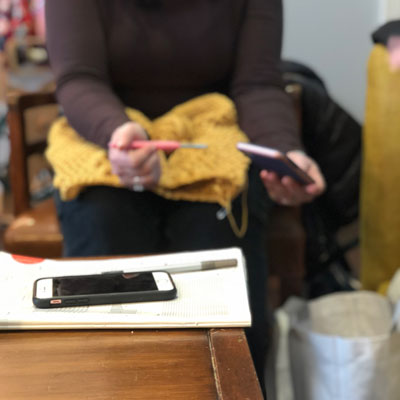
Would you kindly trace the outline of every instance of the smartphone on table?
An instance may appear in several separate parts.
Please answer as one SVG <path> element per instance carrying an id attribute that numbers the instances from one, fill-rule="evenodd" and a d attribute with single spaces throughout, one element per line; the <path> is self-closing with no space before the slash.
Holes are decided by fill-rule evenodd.
<path id="1" fill-rule="evenodd" d="M 168 300 L 175 298 L 177 294 L 175 285 L 169 273 L 165 271 L 148 271 L 130 273 L 116 272 L 88 275 L 54 277 L 40 278 L 34 282 L 33 293 L 33 302 L 36 307 L 41 308 L 49 308 L 122 303 L 155 301 Z"/>
<path id="2" fill-rule="evenodd" d="M 314 183 L 314 180 L 303 170 L 299 167 L 283 153 L 278 150 L 264 146 L 241 142 L 237 143 L 237 149 L 248 155 L 254 164 L 260 168 L 263 169 L 274 172 L 280 177 L 286 176 L 290 176 L 299 183 L 303 185 Z"/>

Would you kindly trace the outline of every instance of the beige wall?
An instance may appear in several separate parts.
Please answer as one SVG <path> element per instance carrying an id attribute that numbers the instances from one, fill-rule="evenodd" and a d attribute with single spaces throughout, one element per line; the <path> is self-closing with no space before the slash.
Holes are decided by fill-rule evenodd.
<path id="1" fill-rule="evenodd" d="M 332 97 L 360 122 L 364 119 L 367 62 L 372 46 L 371 33 L 383 23 L 383 0 L 337 0 L 333 1 L 309 0 L 284 0 L 285 19 L 283 57 L 304 63 L 316 71 L 322 78 L 326 84 Z"/>
<path id="2" fill-rule="evenodd" d="M 400 1 L 398 0 L 386 0 L 386 3 L 384 8 L 385 18 L 385 19 L 389 21 L 389 20 L 400 19 Z"/>

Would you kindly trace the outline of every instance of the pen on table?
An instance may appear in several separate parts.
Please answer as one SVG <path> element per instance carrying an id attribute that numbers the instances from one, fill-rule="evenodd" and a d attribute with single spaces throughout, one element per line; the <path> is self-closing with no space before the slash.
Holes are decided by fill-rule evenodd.
<path id="1" fill-rule="evenodd" d="M 137 149 L 149 146 L 153 146 L 160 150 L 167 151 L 173 151 L 180 148 L 205 149 L 208 145 L 197 143 L 187 143 L 171 140 L 135 140 L 130 143 L 127 149 Z M 110 147 L 115 148 L 119 147 L 111 143 Z"/>
<path id="2" fill-rule="evenodd" d="M 138 270 L 132 270 L 108 271 L 104 271 L 100 274 L 117 274 L 115 273 L 128 274 L 137 272 L 152 271 L 158 271 L 162 270 L 171 273 L 180 273 L 201 271 L 222 269 L 225 268 L 236 267 L 238 263 L 237 259 L 223 259 L 221 260 L 214 260 L 202 261 L 190 263 L 190 262 L 178 264 L 177 263 L 171 264 L 160 264 L 152 266 L 138 267 Z"/>
<path id="3" fill-rule="evenodd" d="M 223 260 L 216 260 L 204 261 L 193 263 L 183 263 L 179 265 L 175 264 L 176 265 L 163 265 L 162 269 L 167 271 L 171 273 L 179 273 L 200 271 L 221 269 L 224 268 L 237 267 L 237 259 L 225 259 Z"/>

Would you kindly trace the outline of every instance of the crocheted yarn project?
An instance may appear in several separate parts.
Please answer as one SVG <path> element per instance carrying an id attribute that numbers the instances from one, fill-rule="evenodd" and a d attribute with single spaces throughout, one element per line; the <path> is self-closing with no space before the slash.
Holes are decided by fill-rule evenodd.
<path id="1" fill-rule="evenodd" d="M 383 294 L 399 267 L 400 255 L 400 190 L 399 186 L 400 174 L 399 162 L 400 138 L 400 71 L 391 71 L 387 48 L 380 44 L 376 44 L 371 51 L 368 63 L 368 80 L 366 101 L 365 118 L 363 130 L 363 154 L 360 201 L 360 245 L 361 265 L 360 274 L 363 290 L 378 290 Z"/>
<path id="2" fill-rule="evenodd" d="M 227 97 L 221 94 L 211 93 L 193 99 L 175 107 L 161 117 L 151 120 L 142 113 L 133 109 L 125 110 L 128 116 L 142 125 L 147 131 L 151 139 L 176 140 L 184 142 L 203 143 L 208 147 L 204 149 L 178 149 L 167 157 L 160 151 L 162 172 L 159 184 L 153 191 L 167 199 L 194 201 L 215 202 L 230 210 L 231 201 L 244 189 L 247 179 L 247 170 L 250 163 L 249 159 L 235 148 L 238 141 L 248 141 L 247 136 L 238 128 L 236 111 L 233 102 Z M 112 173 L 106 150 L 82 138 L 69 124 L 65 117 L 59 117 L 52 126 L 49 134 L 46 155 L 55 172 L 53 185 L 58 189 L 63 200 L 70 200 L 76 197 L 84 187 L 92 185 L 104 185 L 122 187 L 118 177 Z"/>

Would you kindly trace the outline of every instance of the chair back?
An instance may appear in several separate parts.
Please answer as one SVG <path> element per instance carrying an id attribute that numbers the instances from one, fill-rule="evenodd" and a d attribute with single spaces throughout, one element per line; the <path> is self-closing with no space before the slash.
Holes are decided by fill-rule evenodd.
<path id="1" fill-rule="evenodd" d="M 54 202 L 52 198 L 36 202 L 32 195 L 32 183 L 33 179 L 43 166 L 48 166 L 43 155 L 46 145 L 47 133 L 52 122 L 59 115 L 59 109 L 53 92 L 22 93 L 18 91 L 13 91 L 7 94 L 8 113 L 7 117 L 9 126 L 11 150 L 9 172 L 14 220 L 6 230 L 4 237 L 4 244 L 5 250 L 13 253 L 41 257 L 60 257 L 62 252 L 62 237 L 58 224 Z"/>
<path id="2" fill-rule="evenodd" d="M 44 113 L 46 110 L 36 110 L 38 114 L 29 116 L 28 111 L 51 104 L 56 104 L 56 99 L 54 93 L 50 92 L 21 94 L 14 91 L 7 96 L 8 112 L 8 121 L 10 133 L 10 144 L 11 148 L 10 161 L 10 181 L 13 198 L 13 211 L 16 216 L 31 208 L 31 199 L 29 185 L 29 158 L 35 154 L 43 154 L 46 147 L 46 134 L 52 120 L 55 115 L 54 110 L 51 117 L 40 116 L 40 112 Z M 44 134 L 34 134 L 30 136 L 37 136 L 30 138 L 28 127 L 31 123 L 37 128 L 46 133 Z M 44 126 L 40 126 L 40 119 L 45 121 Z"/>

